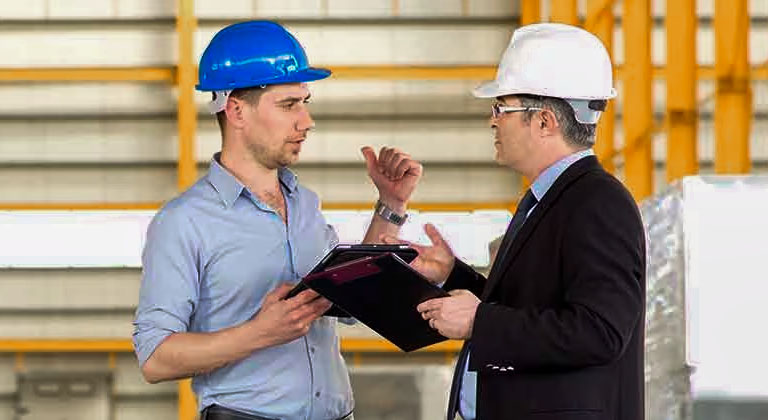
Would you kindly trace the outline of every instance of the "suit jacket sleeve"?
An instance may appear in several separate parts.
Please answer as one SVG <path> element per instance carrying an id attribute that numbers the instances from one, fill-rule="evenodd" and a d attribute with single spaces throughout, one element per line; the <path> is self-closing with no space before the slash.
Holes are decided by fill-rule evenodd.
<path id="1" fill-rule="evenodd" d="M 487 279 L 481 274 L 477 272 L 471 267 L 457 258 L 453 269 L 443 286 L 443 289 L 447 291 L 459 289 L 467 289 L 480 298 Z"/>
<path id="2" fill-rule="evenodd" d="M 568 225 L 563 227 L 561 267 L 561 280 L 564 284 L 562 301 L 551 307 L 511 307 L 500 304 L 481 303 L 477 311 L 473 328 L 470 370 L 491 371 L 493 366 L 511 368 L 517 371 L 574 368 L 611 363 L 622 355 L 635 328 L 643 328 L 639 323 L 644 306 L 645 235 L 637 208 L 631 197 L 617 181 L 599 183 L 579 200 L 579 204 L 568 209 Z"/>

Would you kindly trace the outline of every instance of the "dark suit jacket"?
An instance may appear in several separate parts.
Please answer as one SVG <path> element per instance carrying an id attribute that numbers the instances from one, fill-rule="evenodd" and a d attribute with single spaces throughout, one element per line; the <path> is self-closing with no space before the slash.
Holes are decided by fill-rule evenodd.
<path id="1" fill-rule="evenodd" d="M 473 325 L 469 370 L 478 372 L 478 420 L 572 419 L 577 420 L 644 420 L 644 400 L 645 234 L 636 204 L 622 184 L 602 169 L 594 156 L 576 162 L 561 175 L 532 212 L 506 252 L 501 250 L 487 280 L 459 260 L 444 287 L 448 289 L 468 289 L 482 298 Z"/>

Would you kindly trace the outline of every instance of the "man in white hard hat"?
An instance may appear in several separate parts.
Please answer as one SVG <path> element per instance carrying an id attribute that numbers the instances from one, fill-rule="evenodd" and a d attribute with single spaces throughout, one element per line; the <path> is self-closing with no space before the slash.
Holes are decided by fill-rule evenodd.
<path id="1" fill-rule="evenodd" d="M 434 245 L 418 248 L 420 255 L 413 265 L 434 282 L 451 291 L 450 297 L 426 301 L 417 307 L 431 326 L 447 337 L 466 340 L 459 357 L 449 401 L 448 419 L 453 419 L 458 410 L 464 419 L 643 420 L 643 368 L 645 285 L 645 235 L 636 203 L 623 185 L 601 167 L 593 153 L 596 124 L 607 100 L 615 97 L 610 59 L 603 45 L 592 34 L 575 27 L 558 24 L 534 24 L 516 30 L 500 64 L 496 79 L 474 90 L 477 97 L 494 99 L 491 126 L 495 131 L 496 161 L 533 181 L 530 189 L 525 192 L 505 235 L 496 260 L 487 279 L 456 258 L 434 228 L 427 228 Z"/>

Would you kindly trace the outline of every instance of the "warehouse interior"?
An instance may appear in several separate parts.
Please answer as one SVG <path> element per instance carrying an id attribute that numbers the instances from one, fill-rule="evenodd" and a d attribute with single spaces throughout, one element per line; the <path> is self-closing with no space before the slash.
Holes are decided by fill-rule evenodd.
<path id="1" fill-rule="evenodd" d="M 203 175 L 220 145 L 219 129 L 206 107 L 210 95 L 195 91 L 198 61 L 206 44 L 220 28 L 240 20 L 267 19 L 282 23 L 304 44 L 312 64 L 332 69 L 332 78 L 311 84 L 312 111 L 316 124 L 294 169 L 302 183 L 320 196 L 324 213 L 344 241 L 359 240 L 377 197 L 359 150 L 364 145 L 401 147 L 424 164 L 424 176 L 410 204 L 414 216 L 405 236 L 425 241 L 421 226 L 426 220 L 445 227 L 451 245 L 477 268 L 487 269 L 491 261 L 488 244 L 503 233 L 527 181 L 493 161 L 494 145 L 488 124 L 490 102 L 472 97 L 471 88 L 495 77 L 496 65 L 515 28 L 535 21 L 577 24 L 599 36 L 613 56 L 618 94 L 600 123 L 595 151 L 604 167 L 622 180 L 640 204 L 686 176 L 697 175 L 768 175 L 768 0 L 65 0 L 0 1 L 0 254 L 0 420 L 77 419 L 89 420 L 196 419 L 195 397 L 187 380 L 149 386 L 141 376 L 130 340 L 141 275 L 140 255 L 143 231 L 158 208 Z M 356 419 L 441 419 L 460 342 L 449 341 L 406 355 L 362 325 L 340 327 L 342 351 L 350 369 L 358 407 Z M 694 399 L 691 412 L 673 418 L 754 420 L 768 418 L 768 394 L 762 397 L 737 395 Z M 753 374 L 765 377 L 765 364 Z"/>

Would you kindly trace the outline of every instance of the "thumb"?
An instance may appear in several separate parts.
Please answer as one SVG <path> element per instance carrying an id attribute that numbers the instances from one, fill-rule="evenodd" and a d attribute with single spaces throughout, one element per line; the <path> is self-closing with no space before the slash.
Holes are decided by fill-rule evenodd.
<path id="1" fill-rule="evenodd" d="M 377 164 L 377 158 L 374 149 L 369 146 L 364 146 L 366 147 L 361 148 L 361 153 L 363 154 L 369 174 L 372 174 L 377 172 L 376 168 Z"/>
<path id="2" fill-rule="evenodd" d="M 407 244 L 409 245 L 407 241 L 402 240 L 394 236 L 385 234 L 381 234 L 383 235 L 380 235 L 379 239 L 381 243 L 393 245 Z"/>
<path id="3" fill-rule="evenodd" d="M 264 305 L 271 304 L 275 303 L 285 298 L 292 289 L 293 289 L 294 285 L 287 283 L 283 283 L 271 291 L 267 294 L 264 300 Z"/>
<path id="4" fill-rule="evenodd" d="M 434 246 L 444 248 L 450 248 L 446 242 L 443 237 L 434 225 L 429 223 L 424 226 L 425 232 Z"/>
<path id="5" fill-rule="evenodd" d="M 394 236 L 384 234 L 380 236 L 380 240 L 385 244 L 394 245 L 407 245 L 417 251 L 418 254 L 423 254 L 427 247 L 411 242 L 406 240 L 400 239 Z"/>

